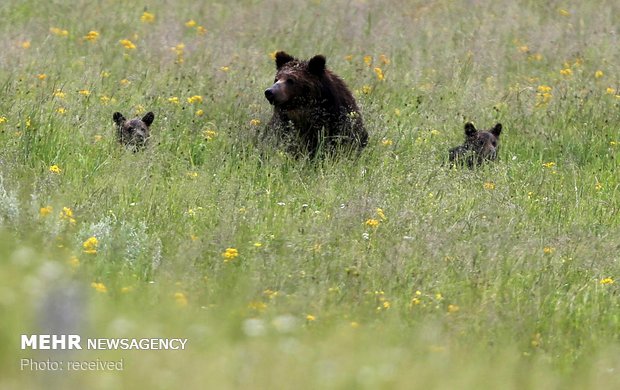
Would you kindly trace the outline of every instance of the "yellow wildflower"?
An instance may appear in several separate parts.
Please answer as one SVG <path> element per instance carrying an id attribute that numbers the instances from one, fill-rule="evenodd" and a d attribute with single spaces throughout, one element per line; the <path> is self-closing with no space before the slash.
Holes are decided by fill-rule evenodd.
<path id="1" fill-rule="evenodd" d="M 540 85 L 537 87 L 537 91 L 541 93 L 546 93 L 551 92 L 552 88 L 552 87 L 545 85 Z"/>
<path id="2" fill-rule="evenodd" d="M 177 305 L 182 307 L 187 306 L 188 302 L 186 295 L 182 292 L 175 292 L 174 297 L 175 300 Z"/>
<path id="3" fill-rule="evenodd" d="M 154 22 L 155 18 L 155 15 L 152 13 L 145 11 L 144 11 L 140 18 L 141 21 L 145 23 L 150 23 Z"/>
<path id="4" fill-rule="evenodd" d="M 222 254 L 222 255 L 224 258 L 224 262 L 228 262 L 234 260 L 239 254 L 237 249 L 233 248 L 227 248 Z"/>
<path id="5" fill-rule="evenodd" d="M 354 55 L 345 55 L 344 58 L 345 60 L 350 62 L 351 60 L 352 62 L 353 56 Z"/>
<path id="6" fill-rule="evenodd" d="M 366 65 L 370 67 L 372 63 L 372 56 L 368 55 L 367 55 L 363 57 L 363 60 Z"/>
<path id="7" fill-rule="evenodd" d="M 97 31 L 91 30 L 83 37 L 85 40 L 93 42 L 97 40 L 100 34 Z"/>
<path id="8" fill-rule="evenodd" d="M 129 286 L 125 286 L 120 289 L 121 293 L 125 294 L 130 292 L 133 291 L 133 287 Z"/>
<path id="9" fill-rule="evenodd" d="M 394 143 L 393 142 L 391 139 L 387 138 L 383 138 L 381 142 L 383 146 L 390 146 Z"/>
<path id="10" fill-rule="evenodd" d="M 572 69 L 568 68 L 565 68 L 560 70 L 560 74 L 564 76 L 571 76 L 573 74 Z"/>
<path id="11" fill-rule="evenodd" d="M 78 91 L 79 94 L 84 96 L 88 96 L 92 93 L 90 91 L 86 89 L 83 89 Z"/>
<path id="12" fill-rule="evenodd" d="M 603 77 L 604 75 L 603 71 L 599 70 L 597 70 L 594 75 L 594 77 L 598 79 L 599 78 Z"/>
<path id="13" fill-rule="evenodd" d="M 316 321 L 316 317 L 315 316 L 311 314 L 307 314 L 306 316 L 306 320 L 309 322 Z"/>
<path id="14" fill-rule="evenodd" d="M 495 184 L 492 182 L 485 182 L 483 185 L 484 189 L 489 190 L 494 190 L 495 188 Z"/>
<path id="15" fill-rule="evenodd" d="M 185 21 L 185 26 L 189 28 L 195 27 L 197 24 L 197 22 L 192 19 L 193 20 L 190 20 L 186 22 Z"/>
<path id="16" fill-rule="evenodd" d="M 599 283 L 602 285 L 606 285 L 615 283 L 614 279 L 610 277 L 605 278 L 601 279 Z"/>
<path id="17" fill-rule="evenodd" d="M 543 253 L 546 255 L 550 255 L 552 254 L 557 250 L 553 247 L 551 247 L 547 246 L 543 248 Z"/>
<path id="18" fill-rule="evenodd" d="M 179 98 L 175 96 L 171 97 L 170 97 L 166 100 L 169 100 L 167 101 L 173 104 L 179 104 Z"/>
<path id="19" fill-rule="evenodd" d="M 49 167 L 49 171 L 54 174 L 60 174 L 62 172 L 61 168 L 57 165 L 53 165 Z"/>
<path id="20" fill-rule="evenodd" d="M 61 89 L 57 89 L 53 92 L 53 96 L 58 98 L 61 99 L 65 98 L 65 94 Z"/>
<path id="21" fill-rule="evenodd" d="M 39 213 L 41 217 L 45 217 L 53 212 L 53 207 L 51 206 L 47 206 L 40 208 L 40 209 Z"/>
<path id="22" fill-rule="evenodd" d="M 99 243 L 97 238 L 93 236 L 89 238 L 83 243 L 83 252 L 87 254 L 95 254 L 97 253 L 98 243 Z"/>
<path id="23" fill-rule="evenodd" d="M 100 283 L 95 282 L 91 282 L 91 287 L 95 289 L 97 292 L 102 293 L 107 293 L 107 288 L 103 283 L 99 282 Z"/>
<path id="24" fill-rule="evenodd" d="M 56 27 L 51 27 L 50 30 L 51 33 L 55 35 L 63 37 L 67 37 L 69 34 L 70 33 L 66 30 Z"/>
<path id="25" fill-rule="evenodd" d="M 134 43 L 127 39 L 123 39 L 118 42 L 122 45 L 122 46 L 129 50 L 132 50 L 136 49 L 136 45 Z"/>
<path id="26" fill-rule="evenodd" d="M 129 85 L 132 82 L 125 78 L 119 81 L 119 83 L 120 85 L 125 86 Z"/>
<path id="27" fill-rule="evenodd" d="M 606 93 L 609 94 L 615 94 L 615 92 L 616 92 L 614 88 L 609 87 L 606 89 Z"/>
<path id="28" fill-rule="evenodd" d="M 266 310 L 267 306 L 268 305 L 261 301 L 252 301 L 248 303 L 248 308 L 251 309 L 255 310 L 259 312 L 262 312 Z"/>
<path id="29" fill-rule="evenodd" d="M 74 224 L 77 222 L 76 221 L 73 217 L 73 212 L 71 208 L 67 207 L 63 207 L 63 208 L 59 215 L 60 219 L 68 221 L 72 224 Z"/>
<path id="30" fill-rule="evenodd" d="M 39 74 L 38 73 L 35 77 L 40 80 L 45 80 L 47 77 L 47 75 L 43 73 Z"/>
<path id="31" fill-rule="evenodd" d="M 253 126 L 257 126 L 261 124 L 261 121 L 258 119 L 251 119 L 250 121 L 250 125 Z"/>
<path id="32" fill-rule="evenodd" d="M 381 68 L 375 66 L 374 71 L 376 74 L 377 78 L 379 81 L 383 81 L 385 78 L 384 74 Z"/>
<path id="33" fill-rule="evenodd" d="M 461 308 L 457 305 L 453 304 L 449 304 L 447 308 L 448 313 L 455 313 L 459 311 L 460 309 Z"/>
<path id="34" fill-rule="evenodd" d="M 570 12 L 568 10 L 561 8 L 559 10 L 558 8 L 558 13 L 562 16 L 566 17 L 570 16 Z"/>
<path id="35" fill-rule="evenodd" d="M 218 134 L 217 132 L 213 130 L 208 129 L 203 131 L 203 135 L 205 139 L 210 140 L 214 139 Z"/>
<path id="36" fill-rule="evenodd" d="M 368 85 L 363 85 L 362 88 L 361 92 L 364 94 L 370 94 L 372 91 L 372 87 Z"/>
<path id="37" fill-rule="evenodd" d="M 551 168 L 555 166 L 557 164 L 554 162 L 546 162 L 548 163 L 543 163 L 543 167 L 547 168 Z"/>
<path id="38" fill-rule="evenodd" d="M 603 185 L 599 182 L 596 182 L 595 186 L 595 190 L 598 191 L 602 190 L 603 189 Z"/>
<path id="39" fill-rule="evenodd" d="M 0 116 L 0 124 L 5 123 L 9 120 L 4 116 Z"/>
<path id="40" fill-rule="evenodd" d="M 522 45 L 518 47 L 518 50 L 523 53 L 528 53 L 529 51 L 529 47 L 526 45 Z"/>
<path id="41" fill-rule="evenodd" d="M 66 108 L 62 107 L 59 107 L 55 110 L 60 114 L 65 114 L 67 112 Z"/>
<path id="42" fill-rule="evenodd" d="M 207 31 L 205 27 L 201 26 L 197 26 L 196 29 L 197 33 L 201 35 L 203 35 L 207 33 Z"/>
<path id="43" fill-rule="evenodd" d="M 381 220 L 386 220 L 387 218 L 384 213 L 382 209 L 381 208 L 377 208 L 376 211 L 377 215 L 379 216 Z"/>
<path id="44" fill-rule="evenodd" d="M 385 65 L 389 65 L 391 61 L 390 60 L 385 54 L 381 54 L 379 57 L 379 61 L 383 64 Z"/>
<path id="45" fill-rule="evenodd" d="M 30 40 L 26 40 L 26 41 L 21 42 L 20 46 L 25 49 L 29 49 L 31 46 L 31 42 Z"/>
<path id="46" fill-rule="evenodd" d="M 229 66 L 223 66 L 219 68 L 221 70 L 219 71 L 225 72 L 229 72 L 230 69 Z"/>
<path id="47" fill-rule="evenodd" d="M 198 103 L 202 103 L 203 101 L 203 97 L 199 95 L 195 95 L 187 98 L 187 102 L 191 104 Z"/>
<path id="48" fill-rule="evenodd" d="M 203 116 L 204 114 L 204 110 L 200 109 L 195 112 L 195 116 Z"/>
<path id="49" fill-rule="evenodd" d="M 379 227 L 378 226 L 380 222 L 376 219 L 372 219 L 372 218 L 365 221 L 365 225 L 373 228 Z"/>

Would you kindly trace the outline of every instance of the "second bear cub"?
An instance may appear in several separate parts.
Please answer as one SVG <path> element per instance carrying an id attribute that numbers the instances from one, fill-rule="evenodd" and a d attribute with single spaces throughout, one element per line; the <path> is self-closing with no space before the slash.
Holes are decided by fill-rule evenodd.
<path id="1" fill-rule="evenodd" d="M 502 126 L 499 122 L 492 128 L 488 130 L 478 131 L 472 123 L 468 122 L 464 126 L 465 136 L 465 142 L 461 145 L 453 148 L 449 150 L 449 156 L 450 166 L 461 164 L 465 164 L 470 168 L 480 165 L 486 161 L 492 161 L 497 159 L 499 143 L 499 137 L 502 130 Z"/>

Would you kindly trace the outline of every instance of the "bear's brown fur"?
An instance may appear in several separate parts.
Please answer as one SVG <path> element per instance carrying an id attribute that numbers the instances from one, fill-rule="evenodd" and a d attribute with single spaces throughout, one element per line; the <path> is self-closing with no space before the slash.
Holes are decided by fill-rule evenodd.
<path id="1" fill-rule="evenodd" d="M 117 138 L 120 143 L 129 149 L 136 151 L 146 146 L 147 143 L 150 136 L 150 126 L 154 120 L 154 112 L 149 112 L 141 118 L 136 118 L 128 120 L 119 112 L 115 112 L 113 115 L 113 120 L 117 127 Z"/>
<path id="2" fill-rule="evenodd" d="M 461 145 L 453 148 L 449 150 L 449 159 L 451 167 L 457 164 L 465 164 L 470 168 L 481 165 L 483 162 L 496 160 L 499 146 L 499 137 L 502 130 L 502 126 L 499 122 L 491 129 L 482 131 L 478 131 L 473 124 L 468 122 L 464 126 L 465 138 L 465 142 Z"/>
<path id="3" fill-rule="evenodd" d="M 332 152 L 337 149 L 360 150 L 366 146 L 368 137 L 359 109 L 354 98 L 342 79 L 324 67 L 327 61 L 323 55 L 317 55 L 306 61 L 299 60 L 280 50 L 275 56 L 276 72 L 274 84 L 265 91 L 265 96 L 273 107 L 273 115 L 266 129 L 266 136 L 273 138 L 295 156 L 307 155 L 313 158 L 320 151 Z"/>

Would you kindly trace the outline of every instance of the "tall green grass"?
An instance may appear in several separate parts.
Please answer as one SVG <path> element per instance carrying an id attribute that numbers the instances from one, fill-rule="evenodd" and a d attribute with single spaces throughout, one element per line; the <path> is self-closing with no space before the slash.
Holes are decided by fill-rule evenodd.
<path id="1" fill-rule="evenodd" d="M 3 388 L 55 387 L 252 388 L 618 388 L 620 311 L 618 282 L 620 98 L 617 2 L 440 1 L 432 2 L 301 1 L 153 2 L 138 5 L 121 0 L 37 2 L 8 0 L 0 5 L 0 199 L 0 297 L 0 383 Z M 358 160 L 336 157 L 314 162 L 293 159 L 280 151 L 254 142 L 254 133 L 268 122 L 271 113 L 262 91 L 272 83 L 275 65 L 269 55 L 278 49 L 304 59 L 322 52 L 330 69 L 345 79 L 358 101 L 372 140 Z M 56 331 L 92 337 L 188 337 L 186 351 L 88 351 L 45 354 L 19 350 L 20 334 Z M 466 120 L 484 128 L 502 122 L 500 162 L 474 170 L 448 168 L 447 149 L 462 142 Z M 130 117 L 154 110 L 151 145 L 142 153 L 129 153 L 117 145 L 111 114 L 117 110 Z M 50 358 L 58 360 L 125 360 L 125 371 L 61 373 L 20 371 L 21 357 Z M 127 49 L 118 41 L 131 40 L 136 49 Z M 85 39 L 90 30 L 99 33 L 95 41 Z M 140 20 L 146 9 L 155 20 Z"/>

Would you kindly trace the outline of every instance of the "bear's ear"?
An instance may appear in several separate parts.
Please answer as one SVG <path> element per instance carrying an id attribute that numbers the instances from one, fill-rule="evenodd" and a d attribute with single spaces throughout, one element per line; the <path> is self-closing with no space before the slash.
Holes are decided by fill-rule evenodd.
<path id="1" fill-rule="evenodd" d="M 490 131 L 496 138 L 499 137 L 500 134 L 502 130 L 502 126 L 501 123 L 497 123 L 491 131 Z"/>
<path id="2" fill-rule="evenodd" d="M 142 119 L 142 120 L 145 124 L 147 127 L 151 125 L 154 120 L 154 113 L 152 112 L 148 112 Z"/>
<path id="3" fill-rule="evenodd" d="M 294 57 L 290 56 L 290 55 L 283 51 L 277 51 L 275 55 L 276 67 L 278 70 L 287 63 L 293 61 Z"/>
<path id="4" fill-rule="evenodd" d="M 470 122 L 469 122 L 464 125 L 465 134 L 466 136 L 470 137 L 476 134 L 477 131 L 474 125 Z"/>
<path id="5" fill-rule="evenodd" d="M 120 126 L 124 121 L 125 123 L 125 117 L 119 112 L 115 112 L 113 115 L 113 122 Z"/>
<path id="6" fill-rule="evenodd" d="M 325 70 L 326 58 L 322 55 L 316 55 L 309 60 L 308 65 L 308 69 L 311 74 L 319 75 L 323 74 Z"/>

